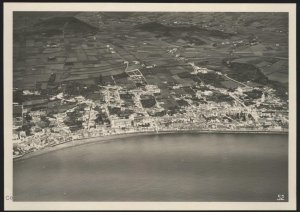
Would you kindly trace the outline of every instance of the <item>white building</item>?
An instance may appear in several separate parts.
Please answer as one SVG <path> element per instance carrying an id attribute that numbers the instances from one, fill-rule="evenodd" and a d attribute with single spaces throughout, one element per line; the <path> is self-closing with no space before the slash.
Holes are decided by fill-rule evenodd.
<path id="1" fill-rule="evenodd" d="M 111 127 L 114 128 L 127 128 L 132 127 L 132 119 L 128 119 L 114 118 L 110 118 L 111 123 Z"/>
<path id="2" fill-rule="evenodd" d="M 147 90 L 148 91 L 149 91 L 153 93 L 160 93 L 160 90 L 157 85 L 147 85 L 145 86 Z"/>

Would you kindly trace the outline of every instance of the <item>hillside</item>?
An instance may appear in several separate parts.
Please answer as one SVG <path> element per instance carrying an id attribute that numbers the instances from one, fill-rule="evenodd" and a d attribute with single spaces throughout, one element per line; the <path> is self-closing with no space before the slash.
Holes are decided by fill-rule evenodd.
<path id="1" fill-rule="evenodd" d="M 37 12 L 14 12 L 13 16 L 14 22 L 14 26 L 13 26 L 15 30 L 25 29 L 29 27 L 31 27 L 40 22 L 54 17 L 70 17 L 74 16 L 80 12 L 70 12 L 66 13 L 62 12 L 41 12 L 35 11 Z"/>
<path id="2" fill-rule="evenodd" d="M 95 33 L 98 29 L 95 27 L 72 16 L 55 16 L 57 17 L 52 17 L 41 20 L 35 23 L 33 22 L 25 28 L 22 29 L 22 32 L 24 32 L 28 34 L 36 33 L 40 33 L 45 35 L 46 36 L 51 36 L 61 34 L 64 32 L 65 34 L 78 33 Z"/>

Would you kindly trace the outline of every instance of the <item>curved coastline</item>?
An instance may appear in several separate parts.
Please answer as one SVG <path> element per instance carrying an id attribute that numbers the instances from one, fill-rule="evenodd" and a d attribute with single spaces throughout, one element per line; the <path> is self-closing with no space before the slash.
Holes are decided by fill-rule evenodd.
<path id="1" fill-rule="evenodd" d="M 175 134 L 179 133 L 202 134 L 271 134 L 288 135 L 288 131 L 233 131 L 225 130 L 227 131 L 215 130 L 167 130 L 165 131 L 147 131 L 139 132 L 125 133 L 93 137 L 80 139 L 57 144 L 55 145 L 46 147 L 33 152 L 25 153 L 25 154 L 13 159 L 14 162 L 19 161 L 46 154 L 55 151 L 82 145 L 94 143 L 104 143 L 118 139 L 124 138 L 141 136 L 148 135 L 154 135 Z"/>

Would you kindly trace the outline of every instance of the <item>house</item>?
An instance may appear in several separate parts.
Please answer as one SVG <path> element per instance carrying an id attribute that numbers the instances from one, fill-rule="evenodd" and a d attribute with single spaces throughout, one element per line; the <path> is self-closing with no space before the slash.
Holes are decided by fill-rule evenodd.
<path id="1" fill-rule="evenodd" d="M 49 56 L 48 59 L 48 61 L 55 61 L 56 60 L 56 56 Z"/>

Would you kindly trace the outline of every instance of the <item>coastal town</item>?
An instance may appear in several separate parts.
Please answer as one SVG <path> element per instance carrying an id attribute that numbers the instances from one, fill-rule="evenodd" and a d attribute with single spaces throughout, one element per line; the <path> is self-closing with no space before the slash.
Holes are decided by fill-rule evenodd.
<path id="1" fill-rule="evenodd" d="M 281 63 L 283 71 L 287 61 L 279 55 L 271 56 L 263 62 L 259 51 L 267 54 L 281 52 L 285 44 L 278 42 L 267 44 L 257 36 L 238 36 L 231 32 L 225 32 L 223 28 L 205 27 L 204 37 L 213 30 L 218 30 L 226 38 L 217 38 L 213 36 L 199 44 L 200 40 L 192 37 L 171 42 L 172 37 L 164 35 L 158 38 L 147 32 L 146 26 L 154 29 L 163 27 L 153 23 L 149 26 L 142 20 L 136 31 L 131 31 L 117 21 L 108 20 L 96 23 L 104 30 L 99 32 L 91 25 L 84 24 L 73 18 L 69 19 L 61 18 L 62 22 L 66 21 L 62 32 L 53 32 L 53 29 L 39 29 L 39 24 L 35 25 L 40 34 L 24 38 L 20 35 L 18 45 L 13 46 L 22 50 L 15 52 L 14 58 L 20 58 L 14 68 L 13 115 L 13 157 L 19 157 L 25 154 L 65 143 L 89 138 L 128 134 L 174 132 L 190 131 L 208 133 L 252 133 L 287 133 L 289 124 L 288 117 L 288 89 L 277 81 L 278 76 L 270 72 L 267 78 L 268 67 Z M 179 22 L 164 23 L 169 31 L 181 26 Z M 44 25 L 56 27 L 54 19 L 45 19 Z M 247 48 L 253 50 L 250 57 L 240 53 Z M 76 24 L 88 30 L 74 33 Z M 279 28 L 275 33 L 284 34 L 284 29 Z M 129 17 L 126 24 L 132 23 Z M 80 20 L 87 20 L 83 15 Z M 22 55 L 21 51 L 28 52 Z"/>
<path id="2" fill-rule="evenodd" d="M 166 86 L 171 91 L 169 96 L 181 106 L 171 107 L 167 110 L 163 107 L 164 101 L 160 99 L 161 89 L 156 85 L 147 85 L 129 90 L 121 86 L 115 85 L 96 85 L 90 96 L 86 97 L 63 92 L 61 87 L 57 87 L 57 95 L 52 95 L 46 100 L 38 91 L 23 90 L 22 96 L 34 96 L 35 100 L 26 100 L 22 105 L 14 104 L 14 139 L 15 145 L 14 156 L 44 147 L 79 139 L 101 136 L 130 133 L 190 130 L 211 131 L 248 131 L 283 132 L 288 130 L 288 119 L 287 104 L 274 95 L 274 90 L 270 88 L 263 88 L 239 87 L 232 92 L 202 83 L 191 86 L 184 86 L 180 84 Z M 246 106 L 244 100 L 251 95 L 255 95 L 254 104 Z M 88 89 L 93 89 L 86 86 L 81 88 L 83 92 Z M 53 111 L 53 105 L 58 105 L 57 111 Z"/>

